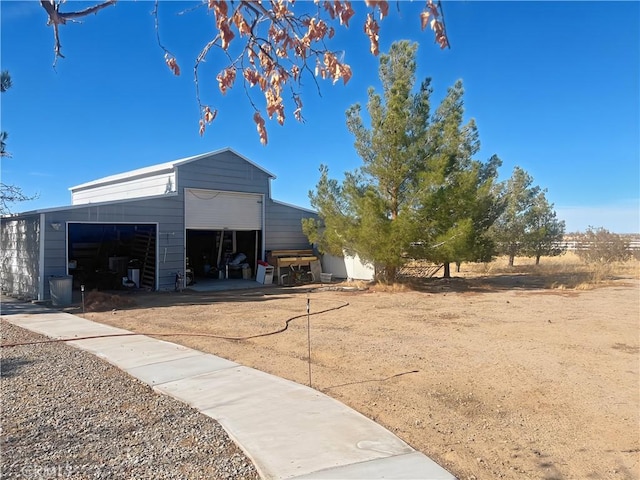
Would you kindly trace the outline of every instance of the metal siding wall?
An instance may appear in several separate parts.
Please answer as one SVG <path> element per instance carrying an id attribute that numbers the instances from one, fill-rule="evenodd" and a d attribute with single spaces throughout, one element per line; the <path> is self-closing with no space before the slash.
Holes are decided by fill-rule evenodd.
<path id="1" fill-rule="evenodd" d="M 177 178 L 178 186 L 178 192 L 182 192 L 184 188 L 193 188 L 251 193 L 261 193 L 268 197 L 270 177 L 263 171 L 231 152 L 224 152 L 178 166 Z"/>
<path id="2" fill-rule="evenodd" d="M 67 273 L 67 258 L 66 227 L 57 232 L 50 227 L 51 222 L 60 222 L 64 225 L 68 222 L 119 223 L 158 223 L 157 254 L 157 282 L 159 290 L 174 289 L 175 273 L 184 270 L 184 257 L 185 253 L 184 234 L 183 202 L 181 196 L 168 196 L 170 197 L 133 201 L 107 205 L 90 205 L 46 212 L 45 261 L 44 273 L 46 278 L 53 275 L 62 275 Z M 49 298 L 48 282 L 45 282 L 45 298 Z"/>
<path id="3" fill-rule="evenodd" d="M 311 246 L 307 238 L 302 231 L 301 219 L 306 218 L 317 218 L 316 214 L 304 210 L 267 200 L 266 209 L 266 221 L 265 244 L 266 250 L 283 249 L 309 249 Z"/>
<path id="4" fill-rule="evenodd" d="M 375 275 L 375 269 L 373 265 L 363 263 L 358 255 L 352 256 L 346 255 L 342 257 L 337 257 L 326 254 L 322 256 L 322 266 L 324 272 L 332 273 L 335 278 L 347 278 L 353 280 L 365 280 L 369 281 L 374 279 Z"/>
<path id="5" fill-rule="evenodd" d="M 40 263 L 40 241 L 41 237 L 40 222 L 40 215 L 34 215 L 15 219 L 3 219 L 0 226 L 0 234 L 2 250 L 0 273 L 2 280 L 2 290 L 12 295 L 30 300 L 38 298 Z"/>

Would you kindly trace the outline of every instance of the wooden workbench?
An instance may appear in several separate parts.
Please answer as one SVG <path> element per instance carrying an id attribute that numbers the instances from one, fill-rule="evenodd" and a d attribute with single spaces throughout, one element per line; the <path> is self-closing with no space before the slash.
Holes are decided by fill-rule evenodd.
<path id="1" fill-rule="evenodd" d="M 314 255 L 312 250 L 272 250 L 267 257 L 267 262 L 275 267 L 276 271 L 277 281 L 279 285 L 281 282 L 281 268 L 287 268 L 293 265 L 298 266 L 306 266 L 311 267 L 312 262 L 319 261 L 318 257 Z"/>

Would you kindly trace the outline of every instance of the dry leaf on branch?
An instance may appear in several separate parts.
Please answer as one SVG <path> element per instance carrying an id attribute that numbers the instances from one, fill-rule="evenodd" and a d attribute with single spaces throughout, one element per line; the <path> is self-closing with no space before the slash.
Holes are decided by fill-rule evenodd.
<path id="1" fill-rule="evenodd" d="M 204 119 L 207 123 L 211 123 L 215 118 L 217 115 L 217 110 L 211 111 L 210 107 L 206 106 L 204 110 Z"/>
<path id="2" fill-rule="evenodd" d="M 339 19 L 341 25 L 349 26 L 349 20 L 356 14 L 352 7 L 350 2 L 346 1 L 341 4 L 338 0 L 336 3 L 336 13 Z"/>
<path id="3" fill-rule="evenodd" d="M 260 113 L 256 111 L 253 117 L 260 138 L 260 142 L 265 146 L 268 142 L 267 133 L 264 120 L 260 114 Z"/>
<path id="4" fill-rule="evenodd" d="M 206 125 L 211 123 L 217 115 L 217 110 L 212 111 L 209 106 L 204 106 L 203 111 L 202 117 L 199 121 L 199 132 L 200 136 L 204 135 L 206 129 Z"/>
<path id="5" fill-rule="evenodd" d="M 421 27 L 423 31 L 428 24 L 435 35 L 435 40 L 440 46 L 443 49 L 449 46 L 448 40 L 443 22 L 439 20 L 440 15 L 439 14 L 438 7 L 432 0 L 428 0 L 425 10 L 422 11 L 420 16 L 421 20 Z"/>
<path id="6" fill-rule="evenodd" d="M 371 14 L 367 14 L 367 19 L 364 26 L 364 31 L 370 40 L 370 50 L 373 55 L 376 56 L 379 54 L 379 26 L 377 22 Z"/>
<path id="7" fill-rule="evenodd" d="M 336 0 L 315 0 L 323 5 L 316 14 L 296 16 L 292 9 L 294 2 L 285 0 L 271 0 L 267 2 L 247 2 L 229 3 L 225 1 L 211 0 L 207 4 L 214 11 L 217 36 L 211 43 L 227 52 L 235 32 L 241 36 L 247 36 L 247 40 L 242 52 L 235 60 L 230 59 L 230 65 L 218 74 L 217 79 L 220 91 L 224 94 L 232 87 L 236 79 L 237 69 L 241 70 L 242 80 L 251 87 L 258 85 L 264 96 L 265 109 L 258 109 L 250 98 L 251 103 L 256 111 L 253 118 L 262 144 L 267 144 L 266 126 L 261 111 L 270 119 L 275 116 L 281 126 L 285 120 L 285 105 L 282 95 L 283 88 L 292 82 L 300 83 L 303 70 L 308 68 L 307 61 L 315 56 L 315 75 L 323 79 L 330 79 L 334 84 L 341 78 L 346 85 L 352 76 L 351 68 L 340 60 L 336 52 L 327 49 L 323 42 L 333 37 L 336 31 L 329 22 L 335 22 L 348 27 L 350 21 L 356 13 L 350 1 Z M 385 0 L 365 0 L 365 5 L 371 9 L 366 18 L 364 31 L 370 41 L 370 52 L 376 56 L 380 53 L 379 37 L 380 27 L 376 18 L 382 19 L 389 15 L 389 3 Z M 436 42 L 444 49 L 448 44 L 444 24 L 439 18 L 439 5 L 432 0 L 427 0 L 425 8 L 421 15 L 422 28 L 430 27 L 434 31 Z M 298 94 L 293 94 L 294 108 L 293 115 L 298 121 L 302 121 L 302 102 Z M 291 64 L 285 67 L 284 60 Z"/>
<path id="8" fill-rule="evenodd" d="M 232 66 L 225 69 L 220 73 L 218 74 L 216 78 L 218 82 L 220 91 L 223 95 L 226 94 L 227 90 L 231 88 L 236 78 L 236 68 Z"/>
<path id="9" fill-rule="evenodd" d="M 174 74 L 174 75 L 179 76 L 180 74 L 180 68 L 175 58 L 166 53 L 165 56 L 165 62 L 170 69 Z"/>
<path id="10" fill-rule="evenodd" d="M 380 12 L 380 18 L 381 20 L 388 15 L 389 10 L 389 6 L 387 1 L 383 0 L 365 0 L 365 4 L 370 7 L 374 8 L 378 8 Z"/>

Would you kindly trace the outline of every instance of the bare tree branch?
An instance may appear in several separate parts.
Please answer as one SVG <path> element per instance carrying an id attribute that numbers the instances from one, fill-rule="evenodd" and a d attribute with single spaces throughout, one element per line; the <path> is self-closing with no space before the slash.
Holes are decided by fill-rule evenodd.
<path id="1" fill-rule="evenodd" d="M 39 197 L 37 193 L 31 196 L 25 194 L 21 188 L 15 185 L 0 183 L 0 214 L 5 215 L 11 213 L 9 204 L 20 202 L 33 200 Z"/>
<path id="2" fill-rule="evenodd" d="M 73 19 L 78 18 L 92 14 L 97 12 L 102 9 L 117 3 L 117 0 L 106 0 L 105 2 L 92 6 L 80 11 L 74 12 L 58 12 L 62 17 L 66 19 Z"/>
<path id="3" fill-rule="evenodd" d="M 286 86 L 291 88 L 295 119 L 301 121 L 302 99 L 294 90 L 301 88 L 307 76 L 312 78 L 320 95 L 319 77 L 324 80 L 348 82 L 352 75 L 351 69 L 344 59 L 344 52 L 331 50 L 327 45 L 339 26 L 346 28 L 356 12 L 348 0 L 317 1 L 314 8 L 301 7 L 294 9 L 295 1 L 207 0 L 190 9 L 205 8 L 214 15 L 215 21 L 210 39 L 197 55 L 194 66 L 195 95 L 199 110 L 201 135 L 217 114 L 201 98 L 199 68 L 215 46 L 226 59 L 216 78 L 222 96 L 242 77 L 243 87 L 249 102 L 255 111 L 254 118 L 262 140 L 266 144 L 266 130 L 262 112 L 271 120 L 274 116 L 281 125 L 285 122 L 285 101 L 282 94 Z M 93 0 L 99 2 L 85 9 L 69 12 L 59 11 L 65 0 L 39 0 L 48 16 L 48 24 L 54 27 L 55 53 L 54 67 L 58 57 L 62 58 L 59 27 L 68 21 L 95 13 L 117 2 L 117 0 Z M 426 0 L 426 4 L 420 16 L 423 29 L 430 25 L 441 48 L 449 47 L 440 0 Z M 377 16 L 381 20 L 388 15 L 389 7 L 387 0 L 365 2 L 369 12 L 364 26 L 365 34 L 369 37 L 371 54 L 379 54 L 379 27 Z M 164 52 L 165 62 L 175 75 L 181 75 L 178 60 L 161 41 L 159 21 L 159 0 L 155 0 L 152 13 L 158 47 Z M 263 96 L 262 101 L 255 102 L 255 96 Z M 395 4 L 400 11 L 399 0 Z"/>
<path id="4" fill-rule="evenodd" d="M 444 15 L 444 11 L 443 9 L 441 0 L 438 0 L 437 7 L 440 13 L 441 19 L 442 17 L 442 23 L 444 34 L 446 38 L 446 45 L 450 50 L 451 46 L 450 43 L 449 38 L 446 34 L 446 25 Z"/>
<path id="5" fill-rule="evenodd" d="M 175 56 L 162 44 L 160 37 L 159 28 L 158 10 L 159 6 L 159 0 L 155 0 L 154 4 L 154 8 L 152 12 L 152 16 L 154 17 L 154 24 L 158 46 L 167 54 L 173 57 Z"/>
<path id="6" fill-rule="evenodd" d="M 47 25 L 53 25 L 54 31 L 54 38 L 55 42 L 54 49 L 55 55 L 54 66 L 58 58 L 64 58 L 61 52 L 61 45 L 59 37 L 59 25 L 64 25 L 68 20 L 72 20 L 86 16 L 97 12 L 109 6 L 116 4 L 118 0 L 107 0 L 103 2 L 79 11 L 65 12 L 60 12 L 60 7 L 63 1 L 49 0 L 40 0 L 41 5 L 47 13 L 48 18 Z"/>

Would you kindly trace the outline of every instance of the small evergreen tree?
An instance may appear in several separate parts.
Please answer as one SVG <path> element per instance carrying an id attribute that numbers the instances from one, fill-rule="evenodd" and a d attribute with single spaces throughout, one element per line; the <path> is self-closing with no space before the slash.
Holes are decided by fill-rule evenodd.
<path id="1" fill-rule="evenodd" d="M 533 185 L 533 177 L 521 168 L 516 166 L 513 171 L 512 175 L 506 182 L 502 200 L 504 207 L 502 213 L 496 221 L 492 228 L 492 234 L 498 249 L 498 253 L 508 256 L 509 266 L 513 266 L 515 257 L 523 253 L 526 246 L 526 236 L 530 221 L 529 212 L 540 192 L 540 188 Z"/>
<path id="2" fill-rule="evenodd" d="M 565 230 L 565 222 L 557 219 L 556 213 L 553 209 L 553 204 L 549 204 L 546 198 L 544 191 L 540 191 L 536 197 L 528 213 L 528 223 L 523 252 L 524 255 L 535 257 L 537 266 L 539 264 L 541 256 L 556 256 L 564 253 L 565 249 L 559 246 L 564 236 Z"/>
<path id="3" fill-rule="evenodd" d="M 519 255 L 536 257 L 536 266 L 540 261 L 541 256 L 553 256 L 561 254 L 564 250 L 558 245 L 564 237 L 565 223 L 557 219 L 553 206 L 546 198 L 546 191 L 537 186 L 533 185 L 533 177 L 520 167 L 515 167 L 511 177 L 506 181 L 501 201 L 503 210 L 492 228 L 492 235 L 498 247 L 498 253 L 508 256 L 509 266 L 513 266 L 515 257 Z"/>

